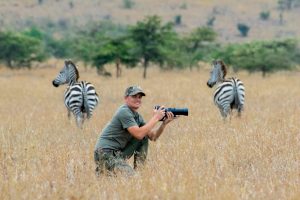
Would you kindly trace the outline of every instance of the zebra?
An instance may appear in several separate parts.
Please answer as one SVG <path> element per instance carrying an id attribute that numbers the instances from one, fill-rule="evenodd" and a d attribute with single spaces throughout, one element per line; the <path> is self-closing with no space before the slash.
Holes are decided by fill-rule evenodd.
<path id="1" fill-rule="evenodd" d="M 94 87 L 91 83 L 84 81 L 78 81 L 79 77 L 79 73 L 74 63 L 69 60 L 65 60 L 63 69 L 59 73 L 56 78 L 52 82 L 53 86 L 58 87 L 59 85 L 68 84 L 68 86 L 65 92 L 64 98 L 64 102 L 68 112 L 68 117 L 70 120 L 70 112 L 72 112 L 75 117 L 77 126 L 81 128 L 86 117 L 87 119 L 91 118 L 93 111 L 98 104 L 99 100 L 98 94 L 96 92 Z"/>
<path id="2" fill-rule="evenodd" d="M 215 89 L 214 96 L 214 101 L 216 105 L 217 105 L 224 120 L 225 120 L 227 116 L 232 110 L 233 109 L 237 109 L 239 118 L 240 116 L 244 106 L 245 96 L 245 90 L 243 82 L 241 81 L 237 78 L 233 78 L 225 79 L 225 78 L 227 71 L 226 67 L 223 61 L 219 60 L 216 60 L 212 62 L 212 66 L 213 68 L 210 73 L 210 78 L 207 83 L 207 86 L 211 88 L 216 84 L 217 84 L 216 91 Z"/>

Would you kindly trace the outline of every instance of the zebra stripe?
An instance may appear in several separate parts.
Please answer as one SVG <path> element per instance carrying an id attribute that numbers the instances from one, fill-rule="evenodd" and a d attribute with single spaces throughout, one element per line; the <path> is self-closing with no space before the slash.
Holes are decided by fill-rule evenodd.
<path id="1" fill-rule="evenodd" d="M 81 113 L 87 113 L 87 118 L 91 118 L 93 111 L 97 105 L 99 101 L 99 99 L 94 87 L 91 83 L 83 81 L 81 81 L 69 87 L 65 93 L 65 101 L 64 101 L 67 108 L 73 112 L 75 116 L 81 115 Z"/>

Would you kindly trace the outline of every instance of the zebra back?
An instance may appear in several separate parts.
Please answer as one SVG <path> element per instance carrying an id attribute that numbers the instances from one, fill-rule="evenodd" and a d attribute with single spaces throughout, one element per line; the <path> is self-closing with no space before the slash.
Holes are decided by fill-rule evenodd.
<path id="1" fill-rule="evenodd" d="M 87 118 L 90 118 L 92 116 L 92 112 L 97 105 L 99 101 L 99 99 L 98 95 L 95 90 L 94 86 L 89 82 L 82 81 L 81 83 L 82 85 L 83 105 L 85 110 L 87 114 Z"/>
<path id="2" fill-rule="evenodd" d="M 235 100 L 236 98 L 238 112 L 239 112 L 243 109 L 245 94 L 245 90 L 243 82 L 237 78 L 232 78 L 233 82 L 234 80 Z"/>
<path id="3" fill-rule="evenodd" d="M 88 100 L 86 86 L 84 83 L 83 85 L 82 93 L 83 97 L 83 105 L 87 114 L 87 118 L 90 118 L 91 116 L 89 105 Z"/>
<path id="4" fill-rule="evenodd" d="M 236 78 L 231 78 L 229 79 L 228 79 L 223 82 L 219 83 L 215 91 L 214 96 L 214 101 L 216 105 L 220 108 L 223 108 L 227 110 L 228 107 L 233 108 L 237 108 L 239 112 L 243 109 L 245 93 L 243 82 Z"/>

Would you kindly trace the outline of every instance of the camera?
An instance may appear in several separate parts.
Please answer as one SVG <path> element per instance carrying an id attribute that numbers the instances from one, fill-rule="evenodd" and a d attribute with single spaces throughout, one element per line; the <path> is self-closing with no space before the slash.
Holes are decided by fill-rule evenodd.
<path id="1" fill-rule="evenodd" d="M 188 116 L 188 108 L 164 108 L 164 110 L 168 112 L 172 112 L 175 117 L 178 115 Z M 158 105 L 154 107 L 156 108 L 154 109 L 158 109 L 161 107 Z M 162 122 L 165 118 L 164 116 L 163 119 L 161 120 Z"/>

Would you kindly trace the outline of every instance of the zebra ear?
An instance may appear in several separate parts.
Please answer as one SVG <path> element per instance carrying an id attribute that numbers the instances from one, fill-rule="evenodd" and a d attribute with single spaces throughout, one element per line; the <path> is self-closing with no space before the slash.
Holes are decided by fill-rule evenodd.
<path id="1" fill-rule="evenodd" d="M 219 60 L 220 64 L 223 66 L 225 66 L 225 63 L 221 60 Z"/>
<path id="2" fill-rule="evenodd" d="M 65 60 L 65 66 L 68 67 L 71 62 L 70 60 Z"/>

